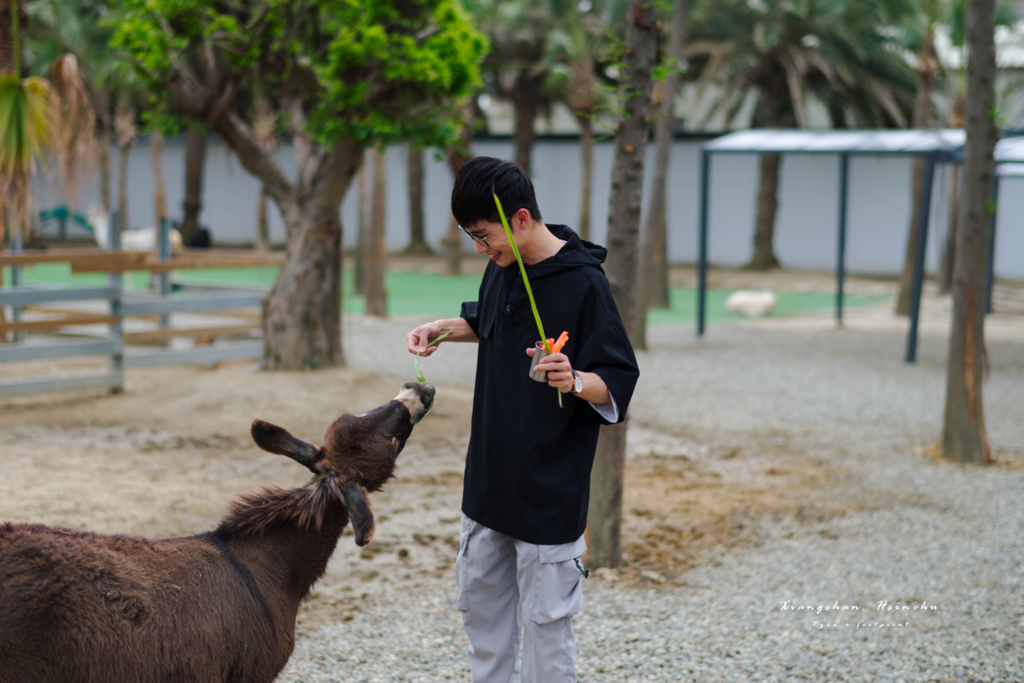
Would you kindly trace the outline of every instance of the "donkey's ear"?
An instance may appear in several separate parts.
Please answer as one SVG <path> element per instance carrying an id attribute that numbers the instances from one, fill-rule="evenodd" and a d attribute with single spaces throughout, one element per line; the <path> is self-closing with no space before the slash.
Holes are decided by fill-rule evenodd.
<path id="1" fill-rule="evenodd" d="M 375 530 L 374 517 L 366 497 L 366 492 L 364 488 L 354 481 L 348 481 L 342 487 L 342 493 L 347 511 L 355 532 L 357 546 L 365 546 L 371 539 Z"/>
<path id="2" fill-rule="evenodd" d="M 295 437 L 286 430 L 270 423 L 257 419 L 252 423 L 251 430 L 252 437 L 257 446 L 268 452 L 289 457 L 308 468 L 312 468 L 322 457 L 321 451 L 313 445 Z"/>

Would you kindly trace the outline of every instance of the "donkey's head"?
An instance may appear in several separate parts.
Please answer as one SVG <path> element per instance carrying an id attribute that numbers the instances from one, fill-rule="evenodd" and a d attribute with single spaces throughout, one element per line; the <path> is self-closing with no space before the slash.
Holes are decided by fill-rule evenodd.
<path id="1" fill-rule="evenodd" d="M 396 460 L 413 428 L 429 412 L 435 393 L 434 387 L 426 383 L 406 383 L 394 399 L 382 406 L 359 415 L 343 415 L 328 427 L 321 447 L 317 447 L 294 436 L 281 427 L 259 420 L 255 420 L 250 430 L 255 443 L 265 451 L 290 457 L 308 468 L 319 478 L 332 479 L 338 483 L 355 532 L 357 544 L 361 546 L 369 542 L 374 530 L 374 519 L 366 498 L 368 492 L 378 491 L 393 474 Z"/>

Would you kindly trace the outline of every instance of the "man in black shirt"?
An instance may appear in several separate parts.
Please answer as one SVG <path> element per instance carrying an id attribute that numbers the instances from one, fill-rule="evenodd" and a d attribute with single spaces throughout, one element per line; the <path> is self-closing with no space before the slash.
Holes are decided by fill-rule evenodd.
<path id="1" fill-rule="evenodd" d="M 474 239 L 477 253 L 490 256 L 477 301 L 463 304 L 460 317 L 421 325 L 407 335 L 409 352 L 431 356 L 442 333 L 451 332 L 445 341 L 479 343 L 471 432 L 465 474 L 460 547 L 456 568 L 458 603 L 470 643 L 470 662 L 474 683 L 517 681 L 520 631 L 523 638 L 522 683 L 574 682 L 576 650 L 571 617 L 582 609 L 582 567 L 590 478 L 600 425 L 622 422 L 640 372 L 601 265 L 607 250 L 582 240 L 566 226 L 543 224 L 530 178 L 512 162 L 479 156 L 464 164 L 455 181 L 451 209 L 463 230 Z M 540 337 L 513 249 L 501 224 L 492 192 L 500 198 L 525 268 L 546 333 L 553 338 L 566 331 L 569 339 L 561 351 L 544 358 L 534 370 L 547 373 L 547 383 L 530 380 L 531 360 Z M 551 386 L 564 393 L 562 409 Z"/>

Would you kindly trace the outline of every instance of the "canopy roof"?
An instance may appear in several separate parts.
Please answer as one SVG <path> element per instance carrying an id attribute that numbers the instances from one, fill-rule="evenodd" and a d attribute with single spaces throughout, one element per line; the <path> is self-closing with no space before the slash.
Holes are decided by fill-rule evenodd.
<path id="1" fill-rule="evenodd" d="M 1003 163 L 996 166 L 996 175 L 1000 177 L 1005 177 L 1024 178 L 1024 163 Z"/>
<path id="2" fill-rule="evenodd" d="M 822 130 L 754 129 L 727 134 L 705 143 L 703 149 L 710 152 L 805 154 L 815 153 L 838 154 L 894 154 L 899 155 L 935 153 L 953 155 L 961 152 L 966 140 L 964 129 L 895 130 Z M 997 143 L 995 158 L 999 163 L 1024 163 L 1024 136 L 1004 138 Z"/>
<path id="3" fill-rule="evenodd" d="M 891 130 L 818 130 L 754 129 L 727 134 L 706 143 L 704 149 L 711 152 L 782 153 L 828 153 L 919 154 L 931 152 L 943 152 L 954 153 L 961 149 L 965 141 L 965 132 L 961 129 L 940 129 L 918 130 L 895 129 Z"/>
<path id="4" fill-rule="evenodd" d="M 923 280 L 934 169 L 937 164 L 960 163 L 967 135 L 962 129 L 896 130 L 823 130 L 755 129 L 726 134 L 702 145 L 699 217 L 697 334 L 702 337 L 705 328 L 707 283 L 708 207 L 711 156 L 716 153 L 834 154 L 840 156 L 837 278 L 837 319 L 841 325 L 844 290 L 849 156 L 856 154 L 889 155 L 926 155 L 925 179 L 919 199 L 918 238 L 914 266 L 910 313 L 911 323 L 907 341 L 906 362 L 914 362 L 916 355 L 921 292 Z M 1000 177 L 1024 177 L 1024 136 L 1004 138 L 996 143 L 997 178 L 992 191 L 997 195 Z M 986 312 L 990 312 L 993 250 L 989 254 L 989 280 Z M 992 228 L 994 234 L 994 214 Z"/>
<path id="5" fill-rule="evenodd" d="M 1024 135 L 1017 137 L 1010 137 L 1000 140 L 997 144 L 995 152 L 995 158 L 998 163 L 1024 163 Z"/>

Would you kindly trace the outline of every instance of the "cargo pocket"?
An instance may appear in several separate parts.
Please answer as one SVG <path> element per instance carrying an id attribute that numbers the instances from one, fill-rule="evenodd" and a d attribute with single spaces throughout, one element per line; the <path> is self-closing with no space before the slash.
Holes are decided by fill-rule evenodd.
<path id="1" fill-rule="evenodd" d="M 552 546 L 540 546 L 539 563 L 537 572 L 536 591 L 533 607 L 532 621 L 539 624 L 552 623 L 579 613 L 584 603 L 582 584 L 584 576 L 579 558 L 586 549 L 586 543 L 582 537 L 574 543 Z"/>
<path id="2" fill-rule="evenodd" d="M 468 585 L 468 562 L 466 556 L 474 522 L 466 515 L 462 514 L 460 530 L 460 539 L 455 568 L 458 596 L 456 604 L 456 608 L 461 611 L 466 611 L 471 607 L 467 589 Z"/>

